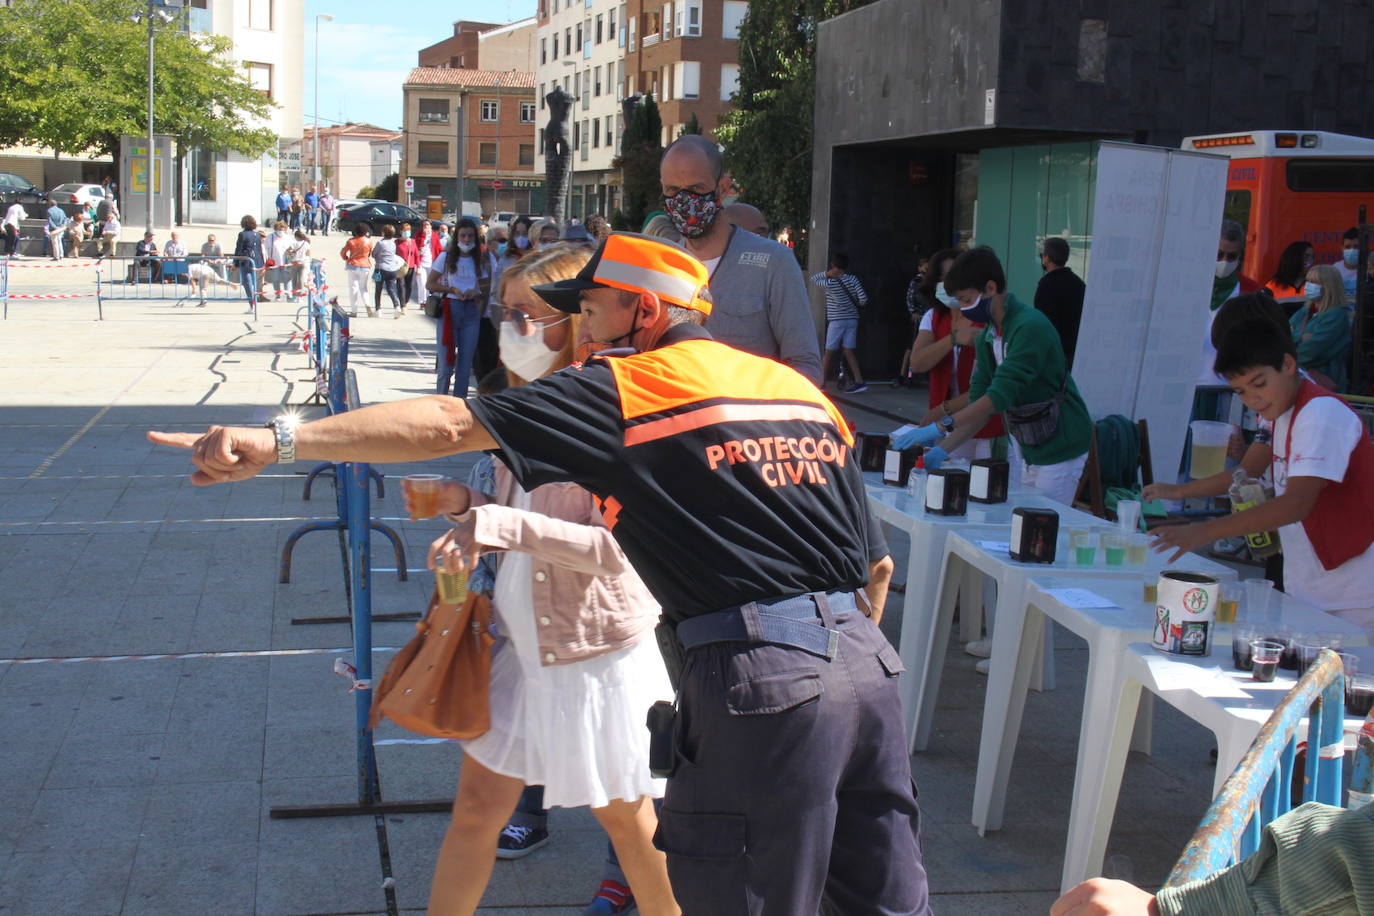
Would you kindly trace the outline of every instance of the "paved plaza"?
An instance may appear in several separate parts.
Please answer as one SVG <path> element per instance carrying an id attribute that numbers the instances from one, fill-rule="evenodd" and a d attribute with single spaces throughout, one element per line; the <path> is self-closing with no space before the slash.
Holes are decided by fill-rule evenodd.
<path id="1" fill-rule="evenodd" d="M 333 517 L 333 490 L 321 480 L 310 502 L 302 500 L 302 469 L 285 465 L 247 483 L 200 489 L 189 485 L 187 455 L 147 444 L 146 429 L 201 430 L 209 424 L 259 424 L 314 391 L 294 304 L 268 302 L 253 321 L 239 300 L 177 306 L 174 300 L 106 302 L 98 322 L 88 266 L 59 270 L 18 267 L 11 274 L 10 292 L 64 290 L 76 298 L 13 301 L 0 330 L 0 750 L 0 912 L 17 916 L 366 914 L 383 911 L 382 874 L 372 817 L 272 820 L 272 806 L 351 802 L 356 797 L 352 695 L 332 669 L 352 641 L 346 624 L 299 625 L 292 620 L 346 614 L 338 541 L 330 532 L 310 534 L 297 547 L 289 584 L 277 583 L 282 541 L 302 522 Z M 1058 894 L 1087 652 L 1060 631 L 1057 691 L 1030 694 L 1003 829 L 980 838 L 969 822 L 984 687 L 971 658 L 951 643 L 930 750 L 912 758 L 923 809 L 925 850 L 937 914 L 1045 913 Z M 1131 754 L 1107 862 L 1110 874 L 1150 886 L 1160 883 L 1209 801 L 1211 735 L 1159 702 L 1153 756 Z M 573 915 L 591 898 L 606 845 L 588 812 L 553 811 L 551 844 L 521 861 L 498 863 L 483 913 Z M 402 320 L 356 318 L 351 357 L 365 404 L 426 393 L 432 384 L 434 324 L 417 310 Z M 399 582 L 384 539 L 374 540 L 374 614 L 422 610 L 432 585 L 423 556 L 443 525 L 402 519 L 396 476 L 416 468 L 387 466 L 386 496 L 372 510 L 405 541 L 410 579 Z M 383 793 L 389 800 L 450 798 L 462 756 L 454 745 L 395 743 L 411 736 L 388 724 L 377 733 Z M 423 911 L 433 858 L 447 821 L 442 814 L 405 814 L 386 820 L 400 909 Z M 889 428 L 889 415 L 920 417 L 925 393 L 876 386 L 841 403 L 861 428 Z M 414 632 L 411 623 L 376 623 L 374 644 L 397 648 Z M 336 254 L 343 237 L 321 239 L 335 293 L 344 293 Z M 457 457 L 425 468 L 463 476 L 471 460 Z M 901 594 L 894 595 L 883 629 L 896 641 Z M 904 543 L 893 536 L 899 587 L 934 588 L 934 583 L 901 583 Z M 195 251 L 205 232 L 189 228 L 182 235 Z M 196 652 L 193 658 L 141 657 Z"/>

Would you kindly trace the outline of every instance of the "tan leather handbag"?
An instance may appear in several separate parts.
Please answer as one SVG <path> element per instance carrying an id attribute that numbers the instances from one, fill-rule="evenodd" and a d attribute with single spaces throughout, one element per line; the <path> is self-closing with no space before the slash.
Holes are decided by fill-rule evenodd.
<path id="1" fill-rule="evenodd" d="M 417 634 L 393 659 L 375 687 L 369 722 L 375 727 L 383 716 L 406 729 L 429 736 L 449 738 L 476 738 L 490 729 L 489 699 L 492 637 L 489 631 L 491 612 L 489 598 L 471 592 L 462 605 L 444 604 L 435 591 L 425 618 L 416 624 Z"/>

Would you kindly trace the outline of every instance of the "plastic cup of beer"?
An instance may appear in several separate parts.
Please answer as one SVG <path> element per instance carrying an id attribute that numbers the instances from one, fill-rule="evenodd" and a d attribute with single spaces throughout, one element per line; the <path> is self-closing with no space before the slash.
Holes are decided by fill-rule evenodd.
<path id="1" fill-rule="evenodd" d="M 1279 660 L 1284 650 L 1284 646 L 1281 642 L 1270 640 L 1254 640 L 1251 644 L 1251 670 L 1252 678 L 1258 682 L 1272 682 L 1275 676 Z"/>
<path id="2" fill-rule="evenodd" d="M 468 591 L 468 574 L 464 571 L 453 573 L 437 568 L 435 574 L 437 590 L 441 601 L 447 604 L 461 604 L 466 600 Z"/>
<path id="3" fill-rule="evenodd" d="M 1142 509 L 1142 502 L 1135 500 L 1122 500 L 1118 502 L 1116 511 L 1119 527 L 1122 532 L 1129 534 L 1138 530 Z"/>
<path id="4" fill-rule="evenodd" d="M 1097 544 L 1097 533 L 1089 530 L 1077 530 L 1070 533 L 1069 538 L 1069 546 L 1074 556 L 1075 564 L 1079 566 L 1091 566 L 1095 564 Z"/>
<path id="5" fill-rule="evenodd" d="M 402 477 L 402 486 L 406 493 L 412 520 L 432 518 L 438 515 L 438 498 L 445 476 L 436 474 L 412 474 Z"/>
<path id="6" fill-rule="evenodd" d="M 1215 618 L 1218 623 L 1234 623 L 1237 618 L 1237 613 L 1243 591 L 1243 587 L 1238 583 L 1228 583 L 1221 584 L 1221 595 Z"/>
<path id="7" fill-rule="evenodd" d="M 1142 579 L 1142 600 L 1146 603 L 1153 607 L 1158 604 L 1158 585 L 1159 577 L 1155 574 L 1147 574 Z"/>
<path id="8" fill-rule="evenodd" d="M 1198 420 L 1190 424 L 1192 433 L 1190 465 L 1190 475 L 1194 480 L 1213 476 L 1225 470 L 1227 453 L 1233 430 L 1231 424 L 1212 421 Z"/>
<path id="9" fill-rule="evenodd" d="M 1142 533 L 1133 533 L 1126 536 L 1127 543 L 1126 548 L 1126 562 L 1132 566 L 1143 566 L 1147 564 L 1149 555 L 1149 535 Z"/>
<path id="10" fill-rule="evenodd" d="M 1276 622 L 1279 618 L 1273 597 L 1273 583 L 1266 578 L 1252 578 L 1244 581 L 1245 596 L 1242 610 L 1246 620 L 1258 626 L 1262 626 L 1269 622 Z"/>

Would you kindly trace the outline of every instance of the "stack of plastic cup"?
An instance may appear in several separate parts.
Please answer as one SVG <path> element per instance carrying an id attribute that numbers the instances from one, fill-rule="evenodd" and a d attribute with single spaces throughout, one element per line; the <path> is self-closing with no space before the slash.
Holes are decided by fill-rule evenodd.
<path id="1" fill-rule="evenodd" d="M 1118 502 L 1116 511 L 1119 526 L 1122 532 L 1129 534 L 1138 531 L 1142 510 L 1142 502 L 1133 500 L 1122 500 Z"/>
<path id="2" fill-rule="evenodd" d="M 1277 624 L 1280 620 L 1280 602 L 1275 600 L 1273 582 L 1263 578 L 1252 578 L 1244 581 L 1244 604 L 1239 611 L 1246 622 L 1261 628 L 1269 624 Z"/>

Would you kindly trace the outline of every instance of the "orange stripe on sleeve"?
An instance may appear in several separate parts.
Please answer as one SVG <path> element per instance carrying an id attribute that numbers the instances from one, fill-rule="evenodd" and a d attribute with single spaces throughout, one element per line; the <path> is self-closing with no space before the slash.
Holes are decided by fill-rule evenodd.
<path id="1" fill-rule="evenodd" d="M 791 404 L 725 404 L 701 408 L 690 412 L 629 427 L 625 432 L 624 442 L 627 447 L 726 422 L 800 420 L 836 426 L 829 413 L 821 407 Z"/>

